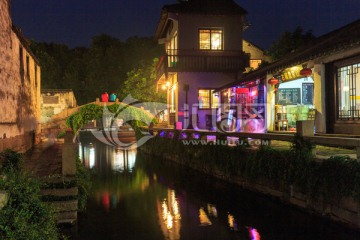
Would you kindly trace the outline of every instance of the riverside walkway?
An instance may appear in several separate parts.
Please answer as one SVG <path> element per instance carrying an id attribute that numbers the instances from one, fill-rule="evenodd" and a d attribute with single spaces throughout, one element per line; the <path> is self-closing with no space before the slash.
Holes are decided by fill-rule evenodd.
<path id="1" fill-rule="evenodd" d="M 62 149 L 64 145 L 64 140 L 51 137 L 50 138 L 46 138 L 40 143 L 34 146 L 32 150 L 28 151 L 25 155 L 24 168 L 25 171 L 42 180 L 46 184 L 42 188 L 40 193 L 48 204 L 51 206 L 56 216 L 58 224 L 74 225 L 77 221 L 78 201 L 78 191 L 77 182 L 75 177 L 62 176 Z"/>
<path id="2" fill-rule="evenodd" d="M 39 144 L 35 145 L 33 149 L 28 151 L 25 155 L 24 168 L 25 171 L 31 173 L 35 176 L 40 178 L 45 177 L 57 175 L 61 175 L 62 169 L 62 158 L 61 147 L 63 143 L 63 140 L 58 140 L 55 138 L 47 138 L 40 142 Z"/>

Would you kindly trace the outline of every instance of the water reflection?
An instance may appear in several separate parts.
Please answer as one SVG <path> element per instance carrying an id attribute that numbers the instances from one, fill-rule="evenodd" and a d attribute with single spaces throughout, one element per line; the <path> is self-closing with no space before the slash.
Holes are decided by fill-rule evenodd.
<path id="1" fill-rule="evenodd" d="M 167 165 L 157 159 L 136 155 L 136 149 L 125 151 L 93 142 L 81 145 L 79 149 L 79 154 L 85 166 L 94 169 L 95 173 L 92 192 L 89 201 L 86 215 L 79 218 L 79 230 L 73 239 L 166 239 L 171 240 L 186 239 L 212 239 L 216 240 L 229 239 L 249 240 L 274 239 L 290 239 L 294 240 L 311 239 L 321 240 L 332 239 L 352 240 L 357 238 L 348 237 L 342 231 L 337 232 L 323 224 L 319 224 L 316 219 L 310 219 L 308 216 L 272 202 L 244 192 L 238 189 L 180 168 L 176 165 Z"/>
<path id="2" fill-rule="evenodd" d="M 229 213 L 228 214 L 228 223 L 231 230 L 238 231 L 238 227 L 237 222 L 234 217 L 234 216 Z"/>
<path id="3" fill-rule="evenodd" d="M 125 149 L 118 148 L 111 146 L 104 146 L 99 149 L 100 144 L 95 142 L 96 143 L 79 144 L 79 154 L 80 158 L 86 167 L 91 169 L 95 168 L 103 173 L 103 170 L 109 167 L 114 171 L 123 172 L 132 172 L 135 166 L 136 156 L 137 151 L 136 147 L 129 149 Z"/>
<path id="4" fill-rule="evenodd" d="M 161 209 L 160 207 L 160 203 L 161 202 L 157 201 L 158 214 L 161 228 L 164 235 L 165 239 L 174 240 L 180 239 L 181 219 L 178 200 L 176 199 L 174 190 L 168 189 L 168 194 L 167 198 L 164 198 L 161 205 Z"/>
<path id="5" fill-rule="evenodd" d="M 113 161 L 111 162 L 112 164 L 112 169 L 116 171 L 122 172 L 127 171 L 132 172 L 133 169 L 135 165 L 136 157 L 136 149 L 125 150 L 117 149 L 116 149 L 114 153 Z"/>
<path id="6" fill-rule="evenodd" d="M 249 228 L 249 235 L 251 240 L 260 240 L 261 238 L 261 237 L 258 231 L 257 230 L 257 229 L 250 227 Z"/>
<path id="7" fill-rule="evenodd" d="M 207 226 L 212 225 L 212 223 L 206 213 L 203 208 L 201 208 L 199 209 L 199 213 L 200 225 L 203 226 Z"/>

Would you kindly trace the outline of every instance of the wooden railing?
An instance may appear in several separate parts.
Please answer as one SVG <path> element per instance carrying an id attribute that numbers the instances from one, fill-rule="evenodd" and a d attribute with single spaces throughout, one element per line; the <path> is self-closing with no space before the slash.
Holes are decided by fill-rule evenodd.
<path id="1" fill-rule="evenodd" d="M 189 134 L 189 136 L 192 134 L 199 134 L 203 136 L 210 135 L 214 135 L 221 138 L 228 137 L 233 137 L 241 139 L 256 139 L 261 140 L 267 142 L 271 142 L 271 140 L 283 141 L 290 142 L 294 141 L 295 134 L 288 134 L 266 133 L 259 133 L 237 132 L 221 132 L 201 130 L 176 130 L 171 128 L 167 129 L 159 128 L 152 128 L 148 130 L 150 130 L 155 136 L 160 132 L 171 132 L 180 134 L 183 133 Z M 356 149 L 356 155 L 358 160 L 360 161 L 360 138 L 342 137 L 337 137 L 329 135 L 330 136 L 304 136 L 304 139 L 309 140 L 312 144 L 317 145 L 329 146 L 336 147 L 352 148 Z"/>
<path id="2" fill-rule="evenodd" d="M 195 71 L 206 72 L 210 72 L 214 71 L 219 72 L 236 72 L 242 70 L 249 65 L 249 55 L 241 51 L 207 51 L 185 50 L 170 50 L 161 57 L 159 62 L 157 66 L 157 75 L 158 79 L 164 74 L 171 72 Z"/>

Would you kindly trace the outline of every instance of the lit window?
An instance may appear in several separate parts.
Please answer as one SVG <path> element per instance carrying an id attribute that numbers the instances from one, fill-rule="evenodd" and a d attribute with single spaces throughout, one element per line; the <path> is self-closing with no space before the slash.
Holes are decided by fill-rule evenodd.
<path id="1" fill-rule="evenodd" d="M 199 30 L 199 37 L 200 49 L 203 50 L 223 50 L 223 31 L 219 29 L 203 29 Z"/>
<path id="2" fill-rule="evenodd" d="M 199 107 L 201 109 L 214 108 L 218 108 L 219 106 L 219 100 L 218 93 L 214 93 L 214 90 L 208 89 L 200 89 L 198 93 L 198 97 Z"/>
<path id="3" fill-rule="evenodd" d="M 250 68 L 254 70 L 255 70 L 259 67 L 262 62 L 262 60 L 250 60 Z"/>
<path id="4" fill-rule="evenodd" d="M 338 82 L 339 90 L 338 88 L 339 100 L 339 110 L 338 115 L 340 119 L 345 120 L 359 120 L 360 118 L 360 70 L 360 63 L 355 64 L 348 66 L 342 67 L 338 69 Z"/>

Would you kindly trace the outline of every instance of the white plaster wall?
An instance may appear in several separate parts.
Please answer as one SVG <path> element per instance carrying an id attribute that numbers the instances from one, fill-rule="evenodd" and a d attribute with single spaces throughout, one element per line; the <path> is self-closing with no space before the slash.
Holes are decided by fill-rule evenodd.
<path id="1" fill-rule="evenodd" d="M 325 65 L 321 64 L 316 64 L 314 67 L 314 75 L 313 73 L 314 81 L 314 103 L 316 110 L 316 116 L 315 120 L 316 132 L 319 133 L 326 133 L 326 112 L 325 91 Z"/>
<path id="2" fill-rule="evenodd" d="M 233 74 L 221 73 L 189 73 L 183 72 L 185 73 L 178 73 L 178 107 L 179 111 L 183 111 L 185 102 L 186 94 L 184 88 L 184 84 L 189 84 L 188 98 L 189 112 L 190 115 L 193 114 L 192 109 L 193 104 L 198 104 L 198 89 L 215 89 L 220 87 L 224 85 L 236 81 L 236 74 L 232 73 Z M 212 114 L 213 110 L 209 109 L 205 110 L 201 110 L 197 109 L 198 113 L 200 124 L 201 122 L 200 128 L 205 128 L 205 125 L 201 123 L 205 123 L 205 118 L 207 114 Z"/>

